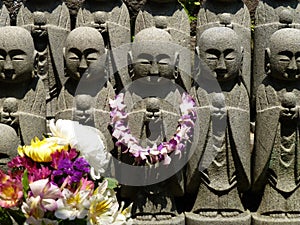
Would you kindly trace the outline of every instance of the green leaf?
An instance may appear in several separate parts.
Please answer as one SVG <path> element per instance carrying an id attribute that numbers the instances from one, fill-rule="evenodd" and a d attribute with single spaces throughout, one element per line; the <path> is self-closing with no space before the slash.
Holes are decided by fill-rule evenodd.
<path id="1" fill-rule="evenodd" d="M 27 193 L 29 189 L 28 174 L 27 168 L 24 172 L 23 176 L 22 177 L 23 192 L 24 198 L 27 198 Z"/>
<path id="2" fill-rule="evenodd" d="M 5 210 L 6 209 L 4 209 L 0 207 L 0 224 L 3 225 L 11 225 L 13 224 L 11 219 L 9 215 Z"/>
<path id="3" fill-rule="evenodd" d="M 108 189 L 114 189 L 118 187 L 118 181 L 116 179 L 112 178 L 103 178 L 108 181 Z"/>
<path id="4" fill-rule="evenodd" d="M 200 4 L 200 2 L 194 2 L 194 6 L 195 5 L 199 6 Z"/>

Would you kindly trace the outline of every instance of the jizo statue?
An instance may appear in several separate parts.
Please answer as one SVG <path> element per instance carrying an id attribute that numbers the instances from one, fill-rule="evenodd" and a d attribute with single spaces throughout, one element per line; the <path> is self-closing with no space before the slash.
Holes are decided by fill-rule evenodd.
<path id="1" fill-rule="evenodd" d="M 243 54 L 242 75 L 246 85 L 247 90 L 250 94 L 251 74 L 251 29 L 250 31 L 251 21 L 250 14 L 247 7 L 242 0 L 207 0 L 203 4 L 198 13 L 197 20 L 197 39 L 199 39 L 203 32 L 207 29 L 213 27 L 218 27 L 222 26 L 232 28 L 240 37 L 244 50 Z"/>
<path id="2" fill-rule="evenodd" d="M 113 50 L 118 47 L 127 44 L 131 43 L 130 24 L 130 19 L 129 12 L 126 5 L 120 0 L 112 0 L 108 1 L 104 0 L 87 0 L 81 5 L 83 6 L 79 9 L 76 21 L 76 27 L 85 26 L 92 27 L 98 30 L 101 34 L 104 40 L 105 45 L 106 49 L 110 50 L 109 55 L 109 71 L 115 73 L 115 78 L 111 81 L 114 87 L 119 90 L 123 87 L 130 82 L 127 72 L 123 66 L 128 62 L 123 62 L 127 57 L 126 53 L 129 48 L 129 44 L 127 50 L 121 51 L 115 54 Z M 120 54 L 125 51 L 124 55 Z"/>
<path id="3" fill-rule="evenodd" d="M 41 138 L 46 131 L 46 113 L 45 109 L 46 101 L 45 90 L 42 81 L 34 75 L 34 66 L 36 54 L 32 38 L 29 32 L 23 28 L 17 27 L 1 27 L 0 30 L 0 110 L 0 117 L 1 129 L 5 134 L 12 134 L 11 137 L 6 140 L 6 144 L 11 144 L 15 148 L 16 146 L 16 140 L 15 136 L 18 136 L 19 144 L 30 144 L 31 141 L 35 136 Z M 5 143 L 1 143 L 1 145 L 5 145 Z M 11 149 L 16 151 L 17 149 Z"/>
<path id="4" fill-rule="evenodd" d="M 250 127 L 249 96 L 246 89 L 241 72 L 243 55 L 243 48 L 239 35 L 233 30 L 226 27 L 216 27 L 205 30 L 197 41 L 197 51 L 202 61 L 206 63 L 211 72 L 211 77 L 203 77 L 202 82 L 210 83 L 204 79 L 215 80 L 215 86 L 219 85 L 219 89 L 215 88 L 210 89 L 206 86 L 201 87 L 201 83 L 192 89 L 192 93 L 196 96 L 197 102 L 197 111 L 200 118 L 200 123 L 199 144 L 194 154 L 191 158 L 187 166 L 187 179 L 186 190 L 189 195 L 194 196 L 192 202 L 193 206 L 190 213 L 186 213 L 187 224 L 206 224 L 211 223 L 216 224 L 221 221 L 225 224 L 251 224 L 251 219 L 250 214 L 245 211 L 241 198 L 242 193 L 250 188 L 250 148 L 249 131 Z M 202 72 L 204 67 L 198 72 Z"/>
<path id="5" fill-rule="evenodd" d="M 263 192 L 262 200 L 257 211 L 258 213 L 254 218 L 255 224 L 261 224 L 261 221 L 269 221 L 271 225 L 273 221 L 283 221 L 283 224 L 299 223 L 300 219 L 300 213 L 299 165 L 298 161 L 299 157 L 299 115 L 300 93 L 299 85 L 300 83 L 300 48 L 299 44 L 300 38 L 300 29 L 285 28 L 277 31 L 272 35 L 269 41 L 269 48 L 267 48 L 265 53 L 267 66 L 266 77 L 263 82 L 259 87 L 256 96 L 256 137 L 253 170 L 253 190 L 257 192 Z"/>
<path id="6" fill-rule="evenodd" d="M 125 89 L 125 94 L 124 101 L 127 107 L 128 119 L 128 124 L 131 131 L 132 135 L 140 140 L 140 145 L 144 147 L 149 146 L 158 145 L 164 141 L 168 141 L 175 133 L 180 115 L 179 105 L 181 101 L 181 94 L 183 85 L 182 78 L 178 76 L 178 68 L 180 57 L 175 46 L 171 35 L 165 30 L 153 27 L 144 29 L 136 35 L 133 43 L 132 50 L 129 54 L 129 59 L 132 63 L 131 74 L 132 84 Z M 178 213 L 175 203 L 175 197 L 183 196 L 184 193 L 182 172 L 180 172 L 165 181 L 156 184 L 139 187 L 123 187 L 121 195 L 124 197 L 130 198 L 133 203 L 132 217 L 136 219 L 137 224 L 153 223 L 166 224 L 182 224 L 184 221 L 184 217 Z M 130 162 L 127 155 L 123 153 L 120 160 Z M 149 173 L 153 172 L 149 166 Z"/>
<path id="7" fill-rule="evenodd" d="M 82 124 L 87 125 L 94 126 L 102 132 L 107 140 L 108 147 L 111 151 L 113 147 L 112 139 L 107 128 L 110 122 L 109 112 L 110 112 L 108 101 L 114 98 L 115 94 L 112 86 L 109 81 L 109 77 L 107 69 L 107 57 L 103 39 L 101 35 L 96 29 L 89 27 L 79 27 L 70 32 L 66 40 L 66 44 L 64 49 L 64 53 L 66 68 L 65 70 L 67 79 L 58 98 L 58 105 L 56 119 L 70 119 L 78 121 Z"/>
<path id="8" fill-rule="evenodd" d="M 265 71 L 266 61 L 265 63 L 264 53 L 265 49 L 269 47 L 269 42 L 271 35 L 279 29 L 286 27 L 295 28 L 300 29 L 300 5 L 298 0 L 289 0 L 285 1 L 279 0 L 264 0 L 258 2 L 255 14 L 254 39 L 253 66 L 253 77 L 252 94 L 253 106 L 255 103 L 255 95 L 256 95 L 258 86 L 260 85 L 266 76 Z"/>
<path id="9" fill-rule="evenodd" d="M 17 16 L 17 26 L 21 26 L 30 31 L 34 41 L 36 51 L 38 52 L 37 58 L 39 59 L 35 69 L 38 76 L 43 80 L 47 93 L 47 120 L 54 118 L 57 100 L 58 95 L 65 80 L 64 73 L 63 58 L 62 51 L 65 39 L 70 29 L 70 17 L 68 9 L 64 3 L 60 0 L 51 0 L 47 1 L 37 0 L 28 0 L 21 7 Z"/>

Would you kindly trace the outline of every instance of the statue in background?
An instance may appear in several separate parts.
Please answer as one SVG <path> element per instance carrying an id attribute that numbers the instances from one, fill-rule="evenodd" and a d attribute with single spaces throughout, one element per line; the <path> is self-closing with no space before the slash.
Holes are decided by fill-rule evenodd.
<path id="1" fill-rule="evenodd" d="M 46 103 L 47 101 L 47 120 L 54 118 L 57 100 L 58 95 L 65 80 L 64 73 L 64 66 L 62 49 L 63 49 L 65 39 L 70 29 L 70 17 L 68 9 L 64 3 L 60 0 L 50 0 L 46 1 L 38 0 L 27 0 L 21 7 L 17 16 L 17 26 L 21 26 L 30 31 L 34 41 L 36 51 L 38 52 L 37 59 L 38 57 L 38 63 L 36 67 L 36 74 L 43 80 L 45 88 L 47 91 Z"/>
<path id="2" fill-rule="evenodd" d="M 4 3 L 3 5 L 3 2 L 0 0 L 0 26 L 9 26 L 10 24 L 10 17 L 9 12 L 6 7 Z"/>
<path id="3" fill-rule="evenodd" d="M 112 150 L 114 146 L 111 136 L 108 130 L 108 126 L 110 122 L 110 110 L 108 100 L 114 98 L 115 94 L 107 72 L 107 58 L 103 39 L 99 32 L 95 29 L 90 27 L 79 27 L 70 32 L 66 40 L 66 44 L 64 49 L 64 53 L 66 65 L 66 75 L 68 78 L 64 84 L 58 100 L 56 119 L 70 119 L 78 121 L 82 124 L 96 127 L 98 129 L 104 134 L 109 150 Z"/>
<path id="4" fill-rule="evenodd" d="M 229 27 L 235 31 L 239 35 L 242 45 L 244 49 L 243 55 L 242 74 L 248 93 L 250 93 L 251 77 L 251 29 L 250 31 L 251 21 L 250 14 L 247 7 L 242 0 L 207 0 L 203 4 L 198 13 L 197 20 L 197 39 L 199 39 L 203 32 L 207 29 L 213 27 L 218 27 L 222 26 Z"/>
<path id="5" fill-rule="evenodd" d="M 300 48 L 299 44 L 300 38 L 300 30 L 292 28 L 283 28 L 272 34 L 269 43 L 269 48 L 266 49 L 266 62 L 268 70 L 265 78 L 263 82 L 259 87 L 256 96 L 256 137 L 253 170 L 253 190 L 257 193 L 263 192 L 263 196 L 256 215 L 253 215 L 254 224 L 261 224 L 265 223 L 272 224 L 296 224 L 300 222 L 300 205 L 299 172 L 299 130 L 300 80 Z"/>
<path id="6" fill-rule="evenodd" d="M 207 68 L 203 67 L 197 72 L 204 73 L 203 77 L 196 78 L 197 84 L 191 91 L 197 98 L 197 111 L 200 118 L 200 129 L 198 146 L 187 165 L 187 179 L 186 190 L 189 195 L 193 196 L 194 203 L 191 212 L 186 212 L 186 224 L 213 224 L 221 222 L 225 224 L 251 224 L 251 217 L 249 212 L 245 211 L 241 198 L 243 192 L 247 191 L 250 187 L 250 115 L 249 96 L 243 81 L 241 70 L 243 55 L 243 50 L 240 36 L 232 29 L 225 27 L 215 27 L 205 30 L 199 38 L 197 44 L 197 50 L 201 60 L 203 60 L 211 71 L 212 77 L 207 76 Z M 216 79 L 215 83 L 209 83 Z M 217 87 L 219 84 L 220 90 Z"/>
<path id="7" fill-rule="evenodd" d="M 284 1 L 278 0 L 263 0 L 258 2 L 255 14 L 254 39 L 253 64 L 253 79 L 252 86 L 253 106 L 255 103 L 255 96 L 257 92 L 258 87 L 266 77 L 265 72 L 266 68 L 266 64 L 264 56 L 265 49 L 269 47 L 269 42 L 271 35 L 279 29 L 286 27 L 295 28 L 300 29 L 300 5 L 298 0 L 288 0 Z"/>
<path id="8" fill-rule="evenodd" d="M 34 75 L 34 66 L 36 54 L 35 55 L 34 44 L 29 32 L 23 28 L 17 27 L 1 27 L 0 30 L 0 83 L 0 117 L 1 129 L 5 134 L 12 133 L 11 139 L 7 139 L 7 144 L 13 145 L 12 150 L 16 151 L 16 134 L 19 138 L 19 144 L 29 144 L 34 137 L 38 137 L 41 139 L 43 134 L 46 132 L 46 124 L 45 115 L 46 117 L 45 105 L 46 93 L 42 81 Z"/>
<path id="9" fill-rule="evenodd" d="M 120 0 L 85 0 L 81 8 L 79 9 L 76 22 L 76 27 L 85 26 L 93 27 L 99 31 L 103 37 L 106 49 L 110 50 L 109 57 L 110 69 L 110 73 L 115 73 L 114 79 L 111 81 L 114 87 L 119 90 L 123 88 L 127 84 L 130 82 L 127 71 L 124 67 L 128 62 L 123 60 L 127 58 L 127 51 L 130 49 L 128 44 L 127 49 L 114 54 L 114 49 L 131 42 L 130 25 L 130 19 L 129 12 L 125 4 Z M 120 54 L 124 52 L 124 55 Z"/>

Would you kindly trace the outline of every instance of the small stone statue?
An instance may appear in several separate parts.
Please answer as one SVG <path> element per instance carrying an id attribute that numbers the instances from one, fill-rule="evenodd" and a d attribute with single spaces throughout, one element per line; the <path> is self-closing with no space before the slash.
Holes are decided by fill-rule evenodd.
<path id="1" fill-rule="evenodd" d="M 242 47 L 240 36 L 232 29 L 225 27 L 214 27 L 204 31 L 198 40 L 197 47 L 200 57 L 212 71 L 212 77 L 203 77 L 201 82 L 196 82 L 200 85 L 194 86 L 191 92 L 196 96 L 197 102 L 197 111 L 200 118 L 200 127 L 198 147 L 188 163 L 187 168 L 187 178 L 186 191 L 192 197 L 194 202 L 191 211 L 186 213 L 186 224 L 218 224 L 222 223 L 227 224 L 251 224 L 251 218 L 250 213 L 245 210 L 242 204 L 241 197 L 242 193 L 250 188 L 250 142 L 249 138 L 250 122 L 250 114 L 249 97 L 241 75 L 242 53 Z M 217 80 L 216 87 L 219 83 L 220 90 L 217 88 L 207 88 L 205 79 Z M 198 72 L 203 72 L 204 67 Z"/>
<path id="2" fill-rule="evenodd" d="M 133 83 L 126 88 L 124 100 L 128 111 L 128 124 L 133 136 L 139 139 L 140 143 L 143 147 L 157 145 L 170 139 L 175 134 L 180 116 L 179 105 L 181 101 L 182 84 L 182 79 L 178 75 L 179 56 L 177 51 L 174 47 L 172 37 L 169 33 L 162 29 L 151 27 L 141 31 L 136 35 L 133 43 L 132 50 L 129 54 L 133 67 L 131 77 Z M 178 213 L 175 203 L 175 197 L 183 196 L 184 192 L 183 185 L 183 178 L 181 172 L 174 172 L 169 179 L 154 184 L 141 187 L 123 187 L 121 195 L 124 197 L 130 197 L 133 202 L 133 206 L 132 215 L 135 220 L 134 224 L 184 224 L 184 216 Z M 127 154 L 122 153 L 120 160 L 130 162 Z M 153 171 L 149 168 L 150 173 Z"/>
<path id="3" fill-rule="evenodd" d="M 138 15 L 136 19 L 135 28 L 135 34 L 146 28 L 153 27 L 163 29 L 167 31 L 171 34 L 173 39 L 175 43 L 188 48 L 190 45 L 190 25 L 188 17 L 181 4 L 176 0 L 148 0 L 142 8 Z"/>
<path id="4" fill-rule="evenodd" d="M 112 150 L 114 146 L 109 132 L 107 128 L 110 122 L 110 110 L 108 100 L 114 98 L 115 94 L 112 85 L 110 84 L 106 66 L 107 60 L 103 39 L 100 33 L 96 29 L 89 27 L 79 27 L 70 32 L 66 40 L 66 44 L 64 49 L 64 53 L 66 65 L 66 75 L 68 78 L 63 87 L 58 99 L 58 107 L 56 117 L 56 119 L 73 119 L 85 125 L 94 126 L 102 132 L 106 138 L 107 143 L 109 150 Z"/>
<path id="5" fill-rule="evenodd" d="M 3 2 L 0 0 L 0 26 L 9 26 L 10 24 L 10 19 L 9 12 L 6 7 L 4 3 L 3 5 Z"/>
<path id="6" fill-rule="evenodd" d="M 191 41 L 190 36 L 190 22 L 188 16 L 185 11 L 182 5 L 176 0 L 148 0 L 145 4 L 141 9 L 137 16 L 135 24 L 135 34 L 146 28 L 153 27 L 159 28 L 164 30 L 171 34 L 174 43 L 182 46 L 186 50 L 179 50 L 182 57 L 181 58 L 179 66 L 180 71 L 184 80 L 184 84 L 189 91 L 191 84 L 189 75 L 191 74 L 191 55 L 189 50 Z"/>
<path id="7" fill-rule="evenodd" d="M 250 31 L 251 21 L 250 14 L 246 6 L 242 0 L 206 0 L 203 4 L 198 13 L 197 24 L 197 39 L 199 39 L 203 32 L 207 29 L 212 27 L 216 27 L 223 26 L 232 28 L 240 37 L 244 51 L 243 55 L 242 74 L 244 80 L 248 91 L 250 94 L 251 74 L 251 29 Z"/>
<path id="8" fill-rule="evenodd" d="M 300 30 L 292 28 L 283 28 L 272 34 L 269 43 L 270 47 L 266 49 L 267 76 L 259 87 L 256 96 L 256 135 L 253 170 L 253 190 L 257 193 L 264 193 L 256 215 L 253 215 L 254 224 L 298 224 L 300 221 L 300 213 L 299 164 L 299 131 L 300 79 L 300 48 L 299 44 L 300 38 Z"/>
<path id="9" fill-rule="evenodd" d="M 269 42 L 271 35 L 279 29 L 285 27 L 295 28 L 300 29 L 300 5 L 298 0 L 288 0 L 284 1 L 280 0 L 263 0 L 259 1 L 255 14 L 254 40 L 253 65 L 253 84 L 252 88 L 253 104 L 255 103 L 255 96 L 258 87 L 262 82 L 266 76 L 265 75 L 265 69 L 266 63 L 264 57 L 264 53 L 265 49 L 269 47 Z"/>
<path id="10" fill-rule="evenodd" d="M 47 120 L 54 118 L 57 100 L 58 95 L 65 80 L 64 75 L 63 56 L 62 51 L 65 39 L 70 29 L 70 17 L 68 9 L 64 3 L 60 0 L 51 0 L 47 1 L 37 0 L 28 0 L 21 7 L 17 16 L 17 26 L 21 26 L 30 31 L 34 40 L 35 48 L 38 53 L 37 57 L 38 59 L 38 63 L 36 67 L 36 74 L 43 80 L 47 93 Z"/>
<path id="11" fill-rule="evenodd" d="M 76 27 L 83 26 L 87 26 L 95 28 L 100 32 L 104 40 L 105 45 L 106 49 L 110 50 L 109 56 L 110 58 L 110 71 L 115 74 L 115 80 L 111 81 L 115 87 L 115 88 L 120 89 L 130 82 L 127 71 L 123 67 L 128 63 L 121 61 L 127 58 L 126 52 L 128 51 L 129 47 L 125 50 L 114 54 L 113 49 L 120 47 L 122 45 L 131 43 L 130 24 L 130 19 L 129 12 L 126 5 L 120 0 L 85 0 L 81 8 L 79 9 L 76 22 Z M 125 51 L 125 55 L 120 54 Z"/>
<path id="12" fill-rule="evenodd" d="M 0 118 L 1 128 L 7 138 L 6 142 L 1 143 L 2 146 L 7 145 L 3 149 L 9 149 L 11 145 L 16 152 L 16 143 L 23 144 L 30 144 L 31 140 L 36 136 L 42 139 L 42 135 L 46 132 L 46 122 L 45 118 L 46 114 L 45 108 L 46 102 L 45 90 L 42 82 L 39 78 L 34 76 L 34 71 L 35 55 L 34 44 L 29 32 L 23 28 L 17 27 L 0 27 L 0 68 L 1 72 L 0 79 Z M 16 136 L 18 136 L 18 141 L 16 140 Z"/>

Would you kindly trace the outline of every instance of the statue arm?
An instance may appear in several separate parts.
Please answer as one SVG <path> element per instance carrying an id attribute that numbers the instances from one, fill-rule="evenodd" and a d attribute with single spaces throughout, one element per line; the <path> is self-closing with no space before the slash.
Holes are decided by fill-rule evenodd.
<path id="1" fill-rule="evenodd" d="M 252 186 L 253 191 L 260 192 L 263 188 L 267 180 L 267 171 L 271 154 L 276 136 L 280 113 L 280 108 L 278 105 L 276 92 L 272 87 L 261 85 L 258 89 L 256 97 L 256 105 L 257 109 L 255 134 L 255 148 L 253 154 L 253 166 L 252 173 L 253 177 Z"/>

